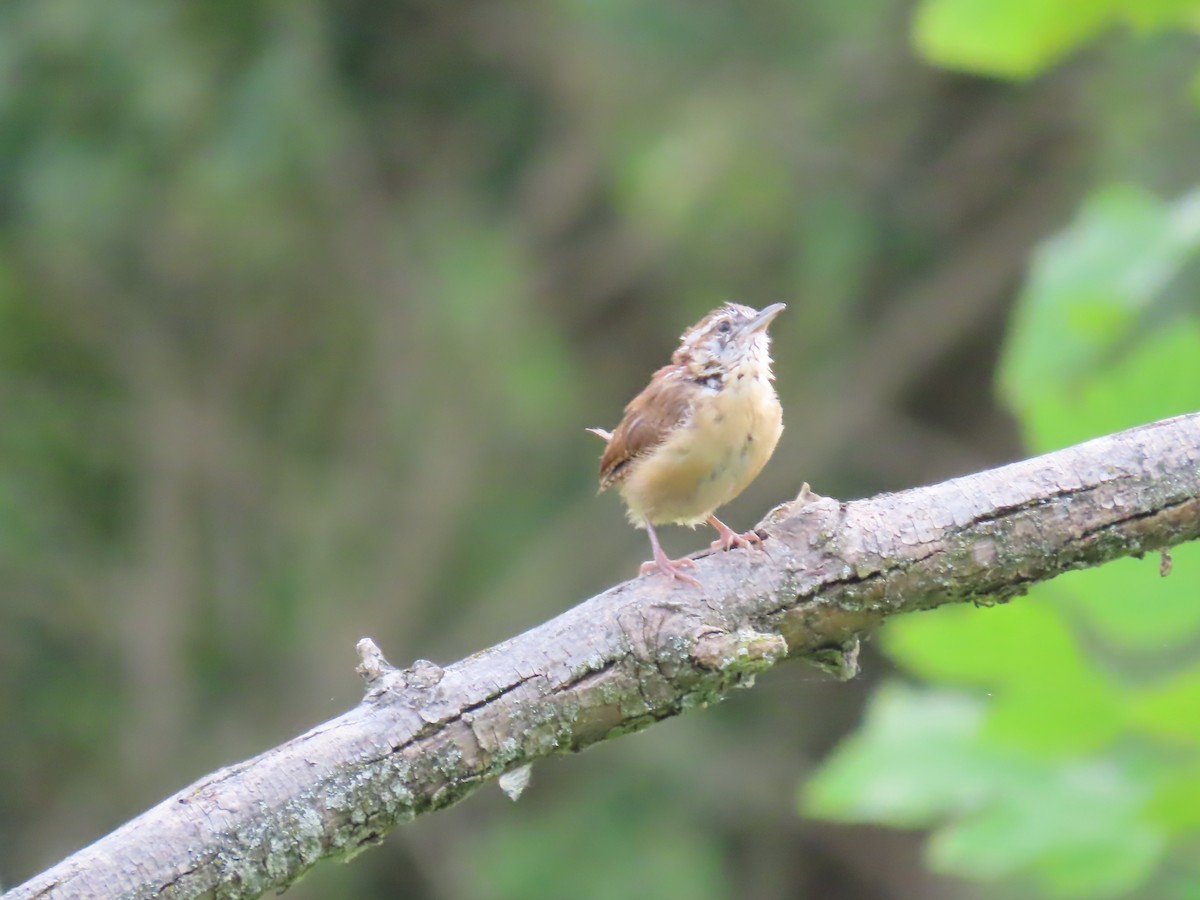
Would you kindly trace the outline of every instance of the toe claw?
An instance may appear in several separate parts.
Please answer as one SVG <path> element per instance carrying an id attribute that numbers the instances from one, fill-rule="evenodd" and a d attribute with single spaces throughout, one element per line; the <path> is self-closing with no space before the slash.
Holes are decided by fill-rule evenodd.
<path id="1" fill-rule="evenodd" d="M 639 575 L 650 574 L 657 571 L 662 573 L 670 579 L 682 581 L 698 587 L 702 587 L 701 581 L 681 571 L 685 567 L 691 567 L 695 565 L 694 560 L 686 557 L 676 560 L 665 559 L 644 562 L 639 569 Z"/>
<path id="2" fill-rule="evenodd" d="M 710 546 L 714 550 L 727 551 L 736 547 L 741 548 L 762 547 L 762 539 L 754 530 L 741 534 L 730 531 L 712 542 Z"/>
<path id="3" fill-rule="evenodd" d="M 718 531 L 718 538 L 710 544 L 713 550 L 727 551 L 735 547 L 747 548 L 757 545 L 761 545 L 763 539 L 753 530 L 740 534 L 734 531 L 714 515 L 709 515 L 708 522 Z"/>

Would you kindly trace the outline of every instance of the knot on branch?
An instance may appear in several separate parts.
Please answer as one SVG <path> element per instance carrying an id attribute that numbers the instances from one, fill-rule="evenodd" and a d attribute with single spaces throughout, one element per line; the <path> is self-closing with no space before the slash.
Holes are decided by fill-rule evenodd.
<path id="1" fill-rule="evenodd" d="M 812 491 L 809 484 L 805 482 L 794 500 L 781 503 L 769 511 L 758 525 L 758 529 L 771 533 L 786 545 L 790 543 L 794 547 L 817 547 L 828 543 L 835 532 L 835 523 L 839 521 L 844 511 L 844 504 L 835 499 L 820 495 Z"/>
<path id="2" fill-rule="evenodd" d="M 806 660 L 841 681 L 847 681 L 856 677 L 859 672 L 860 639 L 856 635 L 841 645 L 819 648 L 810 652 Z"/>
<path id="3" fill-rule="evenodd" d="M 735 632 L 709 631 L 700 636 L 696 642 L 691 654 L 696 663 L 705 668 L 736 676 L 749 675 L 766 670 L 787 655 L 787 642 L 778 634 L 762 633 L 742 627 Z"/>
<path id="4" fill-rule="evenodd" d="M 432 688 L 441 681 L 445 673 L 443 669 L 435 663 L 424 659 L 416 659 L 410 667 L 403 672 L 406 685 L 411 688 L 424 689 Z"/>
<path id="5" fill-rule="evenodd" d="M 364 678 L 369 688 L 389 674 L 396 672 L 396 668 L 387 661 L 382 652 L 371 638 L 363 638 L 355 645 L 360 658 L 360 662 L 355 670 Z"/>
<path id="6" fill-rule="evenodd" d="M 408 669 L 400 670 L 390 664 L 374 641 L 369 638 L 363 638 L 355 645 L 361 660 L 356 670 L 364 679 L 368 688 L 368 696 L 377 696 L 383 693 L 409 688 L 428 689 L 438 684 L 444 676 L 444 670 L 433 662 L 419 658 Z"/>

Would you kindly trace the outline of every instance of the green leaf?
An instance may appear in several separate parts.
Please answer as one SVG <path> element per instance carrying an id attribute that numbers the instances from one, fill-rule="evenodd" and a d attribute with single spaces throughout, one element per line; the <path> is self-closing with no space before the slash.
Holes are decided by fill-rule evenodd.
<path id="1" fill-rule="evenodd" d="M 1083 652 L 1076 637 L 1051 603 L 1025 601 L 985 611 L 964 606 L 946 607 L 922 615 L 899 618 L 889 623 L 880 634 L 887 650 L 905 668 L 929 680 L 949 685 L 973 684 L 987 688 L 995 700 L 989 705 L 983 735 L 1043 753 L 1076 753 L 1097 748 L 1117 734 L 1123 722 L 1118 693 L 1108 679 Z"/>
<path id="2" fill-rule="evenodd" d="M 1160 312 L 1151 332 L 1147 317 L 1188 263 L 1200 258 L 1200 190 L 1168 205 L 1139 190 L 1116 186 L 1093 194 L 1074 224 L 1040 248 L 1029 281 L 1016 310 L 999 375 L 1000 392 L 1019 417 L 1032 450 L 1052 449 L 1100 434 L 1200 407 L 1200 326 L 1193 320 L 1172 321 Z"/>
<path id="3" fill-rule="evenodd" d="M 1158 655 L 1175 650 L 1193 641 L 1200 627 L 1200 543 L 1190 543 L 1172 549 L 1172 573 L 1166 579 L 1159 575 L 1160 561 L 1158 556 L 1141 559 L 1128 558 L 1114 561 L 1102 567 L 1067 573 L 1054 582 L 1055 595 L 1072 616 L 1083 621 L 1103 640 L 1114 647 L 1153 652 Z"/>
<path id="4" fill-rule="evenodd" d="M 1200 20 L 1200 7 L 1195 0 L 1124 0 L 1119 5 L 1122 16 L 1135 28 L 1144 32 L 1171 27 L 1195 28 Z"/>
<path id="5" fill-rule="evenodd" d="M 877 688 L 860 729 L 843 742 L 804 789 L 802 807 L 808 814 L 843 821 L 875 821 L 899 827 L 914 827 L 932 824 L 941 813 L 972 808 L 989 789 L 989 769 L 972 750 L 985 715 L 981 701 L 962 694 L 923 692 L 892 682 Z"/>
<path id="6" fill-rule="evenodd" d="M 1150 819 L 1173 833 L 1194 833 L 1200 830 L 1200 767 L 1195 759 L 1191 763 L 1163 772 L 1153 798 L 1147 807 L 1147 814 Z"/>
<path id="7" fill-rule="evenodd" d="M 1102 373 L 1078 384 L 1057 385 L 1052 381 L 1047 382 L 1037 398 L 1029 403 L 1022 416 L 1023 432 L 1028 443 L 1037 450 L 1066 446 L 1093 437 L 1200 408 L 1200 323 L 1180 321 L 1111 360 Z"/>
<path id="8" fill-rule="evenodd" d="M 1076 754 L 1101 750 L 1120 734 L 1124 719 L 1119 693 L 1095 671 L 1081 672 L 1079 677 L 1057 677 L 1052 666 L 1047 666 L 1042 683 L 1029 682 L 997 692 L 994 703 L 990 705 L 983 734 L 985 739 L 994 739 L 1047 756 Z"/>
<path id="9" fill-rule="evenodd" d="M 1069 228 L 1044 243 L 1037 252 L 1010 331 L 1001 386 L 1020 412 L 1047 383 L 1074 382 L 1093 373 L 1106 350 L 1122 337 L 1138 315 L 1196 250 L 1200 238 L 1200 194 L 1188 195 L 1174 208 L 1141 189 L 1117 184 L 1092 193 Z"/>
<path id="10" fill-rule="evenodd" d="M 1200 635 L 1200 543 L 1174 549 L 1172 577 L 1160 578 L 1157 559 L 1124 561 L 1066 575 L 1031 590 L 1029 598 L 987 612 L 961 606 L 895 620 L 881 632 L 885 648 L 907 670 L 946 688 L 921 691 L 884 686 L 859 731 L 844 743 L 815 777 L 805 798 L 809 810 L 829 817 L 931 827 L 930 862 L 941 871 L 976 878 L 1031 877 L 1048 893 L 1064 896 L 1111 896 L 1124 893 L 1153 878 L 1171 835 L 1197 827 L 1200 802 L 1200 666 L 1180 670 Z M 1018 416 L 1031 450 L 1045 450 L 1200 407 L 1200 323 L 1192 312 L 1200 285 L 1200 190 L 1169 204 L 1135 188 L 1117 187 L 1095 193 L 1070 227 L 1042 246 L 1015 314 L 1000 373 L 1001 391 Z M 987 700 L 946 693 L 965 684 L 987 692 Z M 1166 673 L 1149 684 L 1146 672 Z"/>
<path id="11" fill-rule="evenodd" d="M 1049 682 L 1084 685 L 1099 678 L 1079 647 L 1079 642 L 1057 611 L 1049 605 L 1023 601 L 982 611 L 965 605 L 943 607 L 915 616 L 894 619 L 880 632 L 884 647 L 901 665 L 920 677 L 944 684 L 975 684 L 998 690 L 1010 684 L 1038 689 Z"/>
<path id="12" fill-rule="evenodd" d="M 923 0 L 914 17 L 913 42 L 918 52 L 931 63 L 944 67 L 984 75 L 1018 79 L 1031 78 L 1058 63 L 1115 24 L 1128 24 L 1142 33 L 1172 27 L 1194 29 L 1200 16 L 1195 0 L 1011 0 L 996 3 L 989 0 Z"/>
<path id="13" fill-rule="evenodd" d="M 913 40 L 919 53 L 934 64 L 979 74 L 1013 78 L 1032 77 L 1057 62 L 1098 33 L 1111 22 L 1116 4 L 1112 2 L 1074 2 L 1067 0 L 924 0 L 915 15 Z"/>
<path id="14" fill-rule="evenodd" d="M 808 813 L 846 821 L 874 821 L 907 828 L 945 822 L 930 838 L 930 863 L 940 871 L 972 878 L 989 878 L 1031 871 L 1057 895 L 1114 896 L 1145 878 L 1161 858 L 1165 842 L 1161 829 L 1142 813 L 1154 785 L 1137 768 L 1102 759 L 1052 759 L 996 740 L 985 734 L 985 707 L 981 700 L 947 692 L 921 691 L 890 682 L 877 690 L 862 727 L 837 749 L 804 791 L 802 806 Z"/>
<path id="15" fill-rule="evenodd" d="M 1104 762 L 1077 762 L 1062 766 L 1038 766 L 1034 756 L 1028 766 L 1002 773 L 992 802 L 981 813 L 937 832 L 930 841 L 930 856 L 933 866 L 943 872 L 970 877 L 994 877 L 1032 870 L 1053 894 L 1065 896 L 1113 896 L 1124 892 L 1147 877 L 1163 854 L 1164 837 L 1160 830 L 1142 819 L 1141 809 L 1150 787 L 1133 779 L 1125 768 Z"/>
<path id="16" fill-rule="evenodd" d="M 1132 702 L 1131 717 L 1150 734 L 1195 746 L 1200 745 L 1200 667 L 1194 666 L 1175 673 L 1158 684 L 1137 691 Z"/>
<path id="17" fill-rule="evenodd" d="M 1045 683 L 1048 675 L 1059 678 L 1084 666 L 1076 639 L 1054 611 L 1046 605 L 1021 601 L 983 611 L 967 605 L 946 606 L 920 615 L 893 619 L 881 630 L 881 638 L 888 653 L 908 670 L 926 679 L 946 684 L 971 684 L 994 688 L 1010 683 Z"/>

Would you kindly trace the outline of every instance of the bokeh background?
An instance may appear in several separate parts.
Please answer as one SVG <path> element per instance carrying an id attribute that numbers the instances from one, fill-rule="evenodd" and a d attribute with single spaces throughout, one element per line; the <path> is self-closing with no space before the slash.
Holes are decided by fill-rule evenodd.
<path id="1" fill-rule="evenodd" d="M 770 467 L 726 513 L 746 529 L 803 483 L 842 499 L 954 476 L 1199 405 L 1195 267 L 1200 128 L 1197 120 L 1197 3 L 756 0 L 471 3 L 462 0 L 12 0 L 0 6 L 0 879 L 10 887 L 219 765 L 253 755 L 358 702 L 354 642 L 368 634 L 397 665 L 422 656 L 445 664 L 539 622 L 636 571 L 649 550 L 612 495 L 594 496 L 599 444 L 585 426 L 612 426 L 680 332 L 724 299 L 790 307 L 773 328 L 786 432 Z M 945 826 L 1014 784 L 972 770 L 975 791 L 926 805 L 920 773 L 899 774 L 916 796 L 896 809 L 896 792 L 867 778 L 891 756 L 884 710 L 917 725 L 904 747 L 950 723 L 982 721 L 997 684 L 1010 682 L 919 662 L 963 637 L 915 632 L 866 645 L 863 676 L 848 685 L 787 665 L 719 707 L 536 769 L 516 806 L 492 789 L 398 831 L 349 865 L 323 864 L 289 892 L 294 898 L 958 898 L 1039 894 L 1194 896 L 1200 684 L 1194 647 L 1156 631 L 1133 650 L 1068 610 L 1047 627 L 1067 643 L 1029 641 L 1037 623 L 1016 625 L 994 662 L 1052 685 L 1057 661 L 1082 655 L 1112 695 L 1067 679 L 1066 700 L 999 735 L 1058 769 L 1020 784 L 1061 809 L 1076 807 L 1046 787 L 1103 771 L 1171 774 L 1055 821 L 1036 853 L 965 854 Z M 1104 840 L 1065 851 L 1044 842 L 1105 820 L 1137 857 L 1096 880 Z M 1155 617 L 1158 561 L 1123 577 L 1117 603 L 1137 596 Z M 990 824 L 974 848 L 1025 847 L 1031 830 L 1011 816 Z M 1114 701 L 1154 675 L 1183 678 L 1136 702 L 1136 716 Z M 1190 636 L 1194 580 L 1164 630 Z M 682 554 L 710 536 L 668 528 L 666 549 Z M 983 643 L 1009 610 L 970 611 Z M 1118 366 L 1153 336 L 1140 381 Z M 1120 403 L 1087 378 L 1119 371 Z M 1163 792 L 1187 801 L 1152 822 Z M 939 759 L 927 781 L 948 778 L 954 762 Z"/>

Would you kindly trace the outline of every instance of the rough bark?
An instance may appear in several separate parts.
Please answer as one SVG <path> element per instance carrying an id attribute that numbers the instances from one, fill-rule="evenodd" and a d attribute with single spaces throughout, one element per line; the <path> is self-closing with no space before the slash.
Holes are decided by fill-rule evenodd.
<path id="1" fill-rule="evenodd" d="M 324 856 L 346 856 L 378 840 L 397 823 L 456 802 L 489 779 L 508 773 L 506 789 L 519 790 L 523 766 L 547 754 L 575 751 L 717 700 L 784 658 L 804 656 L 852 675 L 855 640 L 890 616 L 955 602 L 1000 603 L 1061 572 L 1157 550 L 1200 537 L 1200 419 L 1200 412 L 1159 422 L 1026 461 L 922 488 L 845 503 L 807 493 L 771 511 L 760 526 L 766 550 L 702 554 L 694 571 L 705 587 L 697 589 L 652 575 L 618 585 L 528 632 L 444 668 L 422 660 L 403 670 L 390 668 L 369 640 L 359 646 L 368 691 L 361 705 L 254 759 L 214 772 L 3 897 L 253 897 L 287 885 Z"/>

